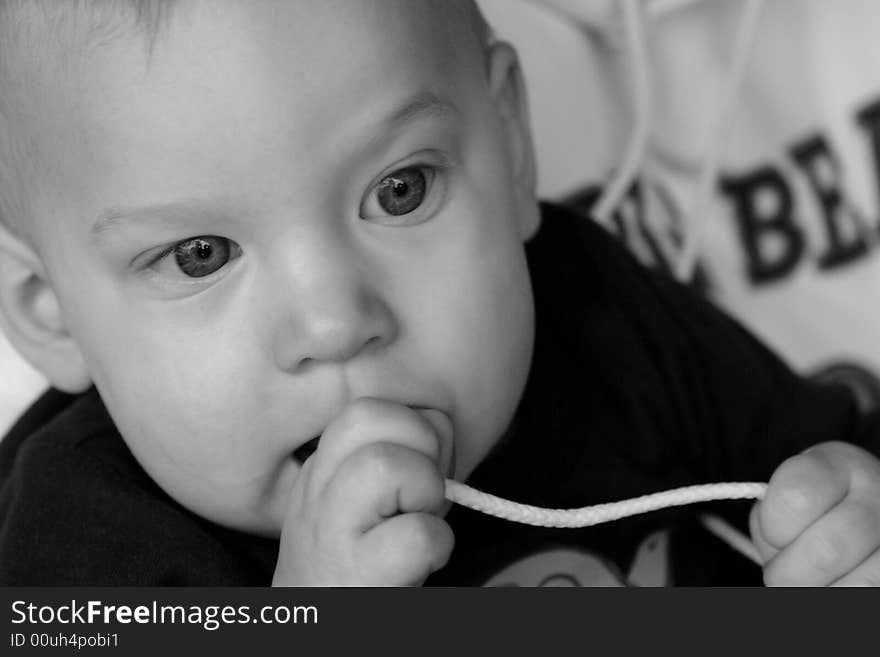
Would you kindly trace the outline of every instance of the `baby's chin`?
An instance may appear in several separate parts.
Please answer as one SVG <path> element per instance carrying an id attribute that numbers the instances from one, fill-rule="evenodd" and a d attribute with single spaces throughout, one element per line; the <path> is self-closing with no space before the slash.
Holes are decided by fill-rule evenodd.
<path id="1" fill-rule="evenodd" d="M 269 509 L 260 511 L 238 510 L 231 510 L 221 517 L 209 518 L 215 523 L 235 531 L 265 538 L 280 539 L 285 511 L 280 508 L 280 504 L 275 504 Z"/>
<path id="2" fill-rule="evenodd" d="M 280 502 L 270 503 L 267 508 L 258 508 L 256 503 L 251 507 L 243 508 L 233 505 L 223 508 L 218 508 L 216 501 L 211 508 L 191 509 L 199 516 L 215 524 L 231 530 L 246 534 L 267 538 L 278 539 L 281 534 L 285 510 L 281 508 Z"/>

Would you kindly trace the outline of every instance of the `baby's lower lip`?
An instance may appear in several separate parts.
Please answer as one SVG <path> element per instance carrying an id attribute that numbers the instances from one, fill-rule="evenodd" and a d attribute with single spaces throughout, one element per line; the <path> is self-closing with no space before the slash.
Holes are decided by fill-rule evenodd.
<path id="1" fill-rule="evenodd" d="M 316 451 L 321 436 L 316 436 L 293 451 L 293 457 L 301 464 Z"/>

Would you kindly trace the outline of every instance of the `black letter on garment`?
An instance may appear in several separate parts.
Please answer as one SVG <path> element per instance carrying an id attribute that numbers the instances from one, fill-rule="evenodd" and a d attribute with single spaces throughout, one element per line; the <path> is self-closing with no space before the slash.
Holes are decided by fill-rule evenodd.
<path id="1" fill-rule="evenodd" d="M 842 193 L 840 166 L 824 137 L 817 135 L 793 147 L 791 151 L 793 158 L 806 176 L 816 196 L 825 226 L 828 240 L 828 248 L 820 257 L 818 262 L 820 269 L 829 269 L 844 265 L 865 255 L 869 250 L 864 222 L 845 201 Z M 850 225 L 850 237 L 846 240 L 843 234 L 845 221 Z"/>
<path id="2" fill-rule="evenodd" d="M 794 269 L 805 249 L 805 237 L 793 218 L 793 199 L 791 191 L 782 175 L 774 167 L 766 166 L 740 177 L 723 176 L 720 183 L 720 190 L 734 203 L 734 214 L 742 243 L 748 258 L 747 271 L 750 281 L 755 285 L 767 284 L 785 276 Z M 779 251 L 774 255 L 761 248 L 765 240 L 775 241 Z M 772 207 L 769 211 L 762 208 L 761 198 L 772 199 Z"/>
<path id="3" fill-rule="evenodd" d="M 857 113 L 857 120 L 859 124 L 868 134 L 871 140 L 871 147 L 874 163 L 874 170 L 878 196 L 880 196 L 880 99 L 866 106 Z"/>

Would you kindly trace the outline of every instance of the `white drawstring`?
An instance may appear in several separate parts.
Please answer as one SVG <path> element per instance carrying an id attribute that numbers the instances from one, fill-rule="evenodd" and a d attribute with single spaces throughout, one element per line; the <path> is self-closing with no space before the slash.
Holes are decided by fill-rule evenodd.
<path id="1" fill-rule="evenodd" d="M 633 90 L 635 121 L 632 135 L 620 167 L 615 175 L 605 187 L 597 201 L 593 211 L 594 218 L 602 225 L 608 225 L 611 214 L 627 193 L 638 174 L 644 158 L 650 134 L 652 119 L 652 95 L 647 48 L 645 35 L 643 10 L 640 0 L 624 0 L 623 9 L 626 28 L 626 37 L 633 74 Z"/>
<path id="2" fill-rule="evenodd" d="M 762 499 L 768 486 L 763 483 L 721 483 L 690 486 L 616 502 L 601 504 L 575 509 L 548 509 L 517 503 L 488 494 L 456 481 L 446 479 L 446 498 L 453 502 L 480 512 L 511 521 L 538 526 L 561 528 L 583 528 L 664 508 L 708 501 L 728 499 Z M 703 515 L 702 520 L 708 529 L 724 540 L 732 547 L 760 565 L 761 560 L 751 543 L 738 532 L 718 519 Z"/>
<path id="3" fill-rule="evenodd" d="M 730 72 L 725 82 L 716 124 L 710 134 L 712 138 L 705 154 L 692 204 L 684 217 L 685 222 L 684 239 L 681 252 L 675 267 L 675 275 L 678 280 L 688 282 L 693 276 L 699 251 L 710 215 L 711 201 L 722 157 L 731 132 L 739 94 L 751 52 L 763 0 L 745 0 L 735 40 Z"/>
<path id="4" fill-rule="evenodd" d="M 679 280 L 687 282 L 692 278 L 700 246 L 704 236 L 715 183 L 732 125 L 738 98 L 753 45 L 763 0 L 743 0 L 743 8 L 734 42 L 729 73 L 723 85 L 718 115 L 715 124 L 710 131 L 709 146 L 704 156 L 692 201 L 684 216 L 684 234 L 681 252 L 674 266 L 675 275 Z M 593 209 L 593 216 L 597 222 L 607 226 L 613 213 L 629 191 L 643 165 L 651 135 L 654 101 L 651 85 L 651 65 L 647 46 L 644 3 L 639 0 L 622 0 L 626 39 L 632 73 L 632 89 L 634 105 L 634 120 L 631 138 L 616 173 L 605 186 Z M 653 16 L 679 11 L 700 0 L 656 0 L 648 5 L 647 11 Z M 573 7 L 555 7 L 564 14 L 575 12 Z"/>
<path id="5" fill-rule="evenodd" d="M 739 553 L 745 556 L 759 566 L 763 566 L 763 561 L 757 549 L 750 539 L 719 517 L 711 514 L 704 514 L 699 517 L 702 525 L 709 531 Z"/>
<path id="6" fill-rule="evenodd" d="M 501 499 L 452 480 L 446 480 L 446 497 L 451 501 L 475 510 L 515 522 L 551 527 L 586 527 L 667 507 L 721 499 L 761 499 L 766 491 L 766 483 L 726 483 L 692 486 L 621 501 L 576 509 L 545 509 Z M 705 154 L 692 204 L 687 213 L 682 251 L 675 267 L 677 279 L 687 281 L 692 277 L 700 244 L 704 235 L 707 215 L 722 156 L 730 133 L 739 93 L 750 56 L 763 0 L 744 0 L 744 6 L 735 39 L 730 72 L 725 81 L 716 126 L 709 132 L 713 137 Z M 639 0 L 622 0 L 627 42 L 633 74 L 634 122 L 632 135 L 618 171 L 605 187 L 594 207 L 593 216 L 600 224 L 607 225 L 612 213 L 628 192 L 644 161 L 652 125 L 653 98 L 645 29 L 644 10 Z M 703 525 L 733 548 L 759 565 L 763 562 L 749 539 L 717 517 L 703 514 L 700 518 Z M 690 0 L 657 0 L 651 7 L 652 13 L 670 11 L 690 3 Z"/>

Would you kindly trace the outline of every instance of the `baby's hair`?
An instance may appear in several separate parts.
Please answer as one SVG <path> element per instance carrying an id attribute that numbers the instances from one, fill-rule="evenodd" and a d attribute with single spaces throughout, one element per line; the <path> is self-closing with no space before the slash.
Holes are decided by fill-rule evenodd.
<path id="1" fill-rule="evenodd" d="M 0 0 L 0 224 L 14 232 L 21 232 L 20 218 L 28 215 L 30 210 L 26 192 L 28 183 L 38 167 L 34 146 L 26 136 L 21 135 L 16 122 L 17 112 L 28 111 L 20 107 L 20 102 L 30 90 L 29 73 L 60 69 L 64 62 L 53 56 L 51 46 L 72 47 L 75 42 L 82 48 L 98 44 L 130 32 L 142 34 L 147 51 L 151 50 L 174 0 Z"/>
<path id="2" fill-rule="evenodd" d="M 39 175 L 40 159 L 36 147 L 20 127 L 19 120 L 27 113 L 26 100 L 34 91 L 34 74 L 65 74 L 68 61 L 74 59 L 56 54 L 98 46 L 125 35 L 135 34 L 143 37 L 146 57 L 152 52 L 173 9 L 182 0 L 0 0 L 0 225 L 23 237 L 23 222 L 30 216 L 29 187 Z M 475 0 L 427 0 L 433 10 L 447 15 L 451 25 L 471 31 L 484 53 L 493 36 Z"/>

